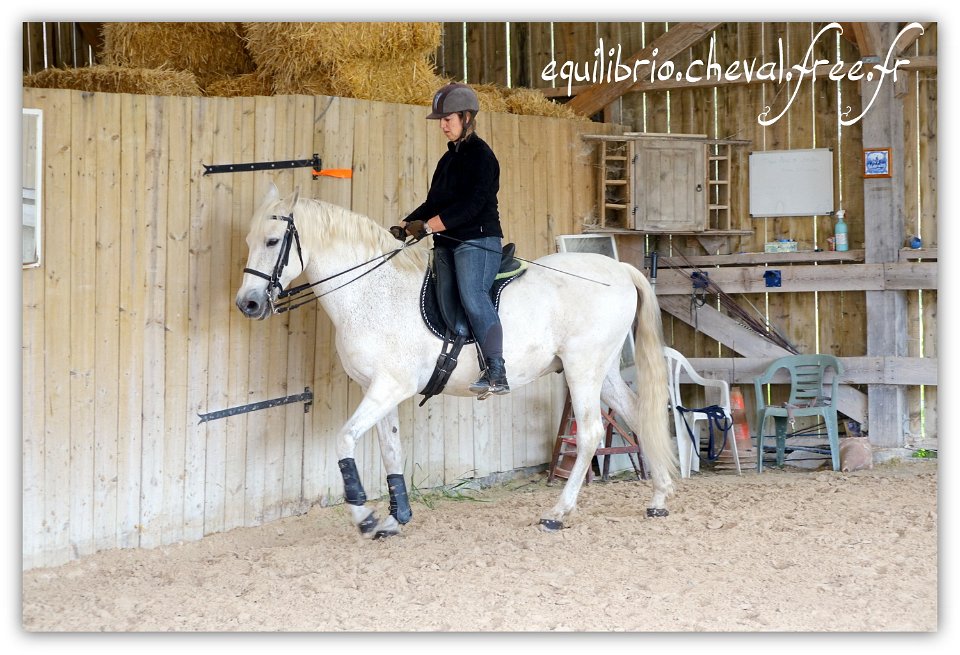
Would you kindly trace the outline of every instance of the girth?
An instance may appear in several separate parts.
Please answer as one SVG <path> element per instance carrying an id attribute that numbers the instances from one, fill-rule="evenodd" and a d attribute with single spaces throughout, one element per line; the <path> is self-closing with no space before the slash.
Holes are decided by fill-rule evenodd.
<path id="1" fill-rule="evenodd" d="M 428 329 L 443 341 L 435 369 L 428 383 L 420 393 L 424 396 L 420 407 L 431 397 L 442 392 L 457 363 L 463 345 L 476 342 L 476 337 L 472 333 L 461 302 L 455 276 L 454 264 L 450 251 L 443 248 L 431 250 L 432 257 L 421 288 L 420 301 L 421 315 Z M 514 258 L 515 244 L 504 245 L 499 271 L 489 293 L 495 309 L 499 309 L 500 296 L 507 284 L 521 276 L 527 267 L 526 263 Z"/>

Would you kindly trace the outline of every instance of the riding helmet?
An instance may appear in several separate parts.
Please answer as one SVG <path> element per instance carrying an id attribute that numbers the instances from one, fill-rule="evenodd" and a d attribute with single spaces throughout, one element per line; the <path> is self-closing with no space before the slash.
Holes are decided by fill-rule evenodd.
<path id="1" fill-rule="evenodd" d="M 476 115 L 479 111 L 479 101 L 475 92 L 468 85 L 460 83 L 450 83 L 439 89 L 432 99 L 432 111 L 426 118 L 431 119 L 439 119 L 449 114 L 464 111 L 469 111 Z"/>

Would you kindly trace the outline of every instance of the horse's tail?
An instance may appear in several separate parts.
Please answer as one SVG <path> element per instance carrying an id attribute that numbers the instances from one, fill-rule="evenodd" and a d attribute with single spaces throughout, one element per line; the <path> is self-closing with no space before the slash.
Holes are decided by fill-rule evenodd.
<path id="1" fill-rule="evenodd" d="M 653 475 L 661 474 L 664 486 L 672 487 L 672 479 L 678 476 L 678 465 L 669 426 L 669 402 L 667 369 L 663 352 L 662 324 L 660 310 L 653 287 L 644 275 L 634 266 L 624 263 L 639 294 L 638 318 L 635 339 L 635 358 L 637 370 L 638 407 L 635 425 L 639 427 L 642 433 L 638 435 L 641 441 L 643 453 L 649 464 Z"/>

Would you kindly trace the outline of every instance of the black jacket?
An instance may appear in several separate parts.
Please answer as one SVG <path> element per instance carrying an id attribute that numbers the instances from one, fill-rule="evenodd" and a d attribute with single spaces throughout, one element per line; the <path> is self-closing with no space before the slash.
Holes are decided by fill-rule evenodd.
<path id="1" fill-rule="evenodd" d="M 439 214 L 446 230 L 435 234 L 435 246 L 457 247 L 460 241 L 490 236 L 503 236 L 499 218 L 497 194 L 499 189 L 499 162 L 487 143 L 474 133 L 457 148 L 453 142 L 448 143 L 448 150 L 438 162 L 426 200 L 407 217 L 404 221 L 427 220 Z M 444 239 L 445 234 L 458 240 Z"/>

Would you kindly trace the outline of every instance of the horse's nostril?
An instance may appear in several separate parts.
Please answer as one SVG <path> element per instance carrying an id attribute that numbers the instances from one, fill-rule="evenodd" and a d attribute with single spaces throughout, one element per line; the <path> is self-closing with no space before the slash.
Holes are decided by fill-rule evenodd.
<path id="1" fill-rule="evenodd" d="M 255 300 L 250 299 L 246 300 L 239 300 L 237 303 L 238 308 L 247 316 L 256 316 L 260 314 L 261 309 L 260 304 Z"/>

